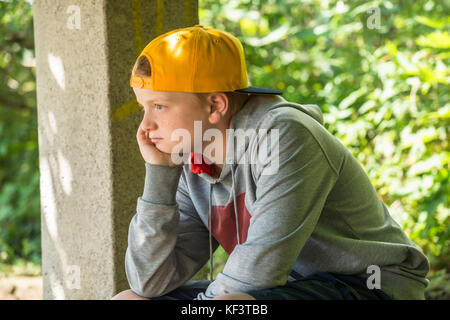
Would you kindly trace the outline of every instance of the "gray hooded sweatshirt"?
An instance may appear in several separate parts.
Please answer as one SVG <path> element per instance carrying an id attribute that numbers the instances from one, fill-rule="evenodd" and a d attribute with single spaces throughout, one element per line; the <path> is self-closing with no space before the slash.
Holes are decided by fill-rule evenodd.
<path id="1" fill-rule="evenodd" d="M 303 105 L 286 101 L 283 97 L 274 95 L 253 95 L 241 110 L 232 117 L 227 134 L 226 161 L 219 176 L 207 171 L 197 171 L 192 162 L 179 167 L 145 164 L 146 172 L 143 196 L 137 198 L 137 210 L 130 223 L 125 261 L 125 269 L 130 288 L 138 295 L 151 298 L 166 294 L 190 280 L 205 264 L 220 244 L 228 253 L 229 257 L 223 269 L 211 283 L 205 293 L 198 294 L 197 299 L 210 299 L 221 294 L 276 287 L 296 279 L 292 275 L 306 276 L 318 271 L 357 276 L 364 280 L 375 275 L 371 268 L 379 268 L 380 289 L 394 299 L 424 299 L 424 290 L 428 284 L 429 263 L 419 246 L 409 239 L 400 226 L 393 220 L 362 167 L 345 146 L 325 129 L 320 109 L 314 105 Z"/>

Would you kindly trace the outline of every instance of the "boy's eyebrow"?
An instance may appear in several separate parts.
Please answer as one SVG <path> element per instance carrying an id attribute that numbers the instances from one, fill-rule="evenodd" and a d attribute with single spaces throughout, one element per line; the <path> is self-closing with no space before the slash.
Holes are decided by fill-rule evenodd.
<path id="1" fill-rule="evenodd" d="M 169 102 L 171 101 L 165 98 L 158 98 L 156 99 L 151 99 L 144 101 L 148 103 L 149 102 L 154 102 L 156 100 L 164 102 Z M 137 100 L 138 105 L 142 107 L 145 107 L 138 101 Z"/>
<path id="2" fill-rule="evenodd" d="M 143 108 L 145 107 L 138 101 L 137 100 L 138 105 L 142 107 Z M 155 100 L 148 100 L 145 102 L 152 102 Z"/>

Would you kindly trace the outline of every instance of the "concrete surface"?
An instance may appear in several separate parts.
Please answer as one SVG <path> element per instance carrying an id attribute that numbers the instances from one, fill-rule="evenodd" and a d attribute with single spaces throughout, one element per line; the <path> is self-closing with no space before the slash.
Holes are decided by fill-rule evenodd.
<path id="1" fill-rule="evenodd" d="M 145 45 L 161 33 L 198 23 L 198 1 L 184 0 L 163 1 L 159 0 L 103 0 L 89 1 L 53 0 L 38 0 L 33 2 L 36 57 L 40 180 L 41 195 L 43 299 L 109 299 L 118 292 L 129 288 L 125 275 L 124 262 L 129 222 L 135 213 L 137 197 L 141 195 L 144 185 L 145 167 L 136 142 L 136 132 L 140 119 L 133 92 L 129 85 L 129 77 L 136 58 Z"/>

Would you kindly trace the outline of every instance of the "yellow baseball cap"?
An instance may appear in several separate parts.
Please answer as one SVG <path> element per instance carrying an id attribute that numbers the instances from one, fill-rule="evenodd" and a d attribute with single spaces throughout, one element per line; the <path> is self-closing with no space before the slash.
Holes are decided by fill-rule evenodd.
<path id="1" fill-rule="evenodd" d="M 197 93 L 216 92 L 236 92 L 266 94 L 282 94 L 283 91 L 259 87 L 249 87 L 245 58 L 243 48 L 239 39 L 227 32 L 198 25 L 191 27 L 176 29 L 156 37 L 146 46 L 138 57 L 145 56 L 149 60 L 151 67 L 151 77 L 140 77 L 132 74 L 130 80 L 130 87 L 151 89 L 155 91 L 173 91 Z"/>

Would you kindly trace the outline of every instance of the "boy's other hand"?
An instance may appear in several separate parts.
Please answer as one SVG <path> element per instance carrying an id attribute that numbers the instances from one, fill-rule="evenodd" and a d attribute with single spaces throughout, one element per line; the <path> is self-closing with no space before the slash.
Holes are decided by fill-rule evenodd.
<path id="1" fill-rule="evenodd" d="M 141 154 L 144 160 L 148 163 L 158 165 L 162 165 L 174 167 L 178 166 L 182 166 L 184 165 L 183 161 L 181 164 L 177 164 L 172 161 L 172 155 L 169 153 L 165 153 L 156 148 L 155 144 L 151 142 L 150 138 L 148 137 L 148 133 L 139 126 L 137 133 L 137 140 Z"/>

